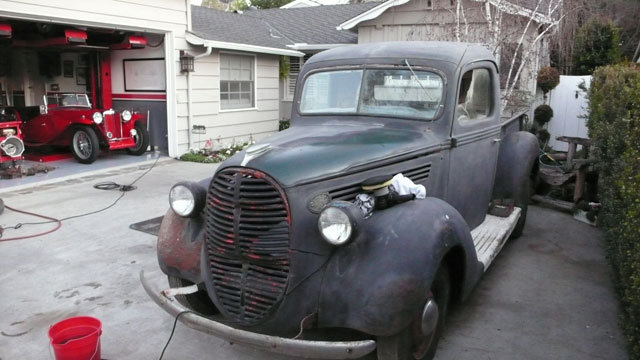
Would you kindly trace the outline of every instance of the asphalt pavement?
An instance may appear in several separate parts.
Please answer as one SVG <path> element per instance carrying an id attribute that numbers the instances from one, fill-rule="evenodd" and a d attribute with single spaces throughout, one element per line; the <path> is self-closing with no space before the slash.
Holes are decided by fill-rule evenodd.
<path id="1" fill-rule="evenodd" d="M 111 208 L 93 215 L 66 220 L 59 230 L 41 237 L 0 243 L 0 360 L 51 358 L 46 332 L 51 324 L 71 316 L 88 315 L 102 320 L 102 359 L 158 359 L 171 330 L 173 319 L 150 300 L 139 283 L 138 274 L 141 269 L 157 269 L 155 237 L 129 228 L 130 224 L 162 215 L 168 209 L 167 194 L 172 184 L 185 179 L 198 180 L 212 174 L 217 165 L 164 160 L 135 184 L 139 188 L 128 193 Z M 452 308 L 436 358 L 440 360 L 453 359 L 626 359 L 625 343 L 617 324 L 618 309 L 602 247 L 600 232 L 591 226 L 575 221 L 568 215 L 533 205 L 523 237 L 507 244 L 478 285 L 468 301 Z M 128 184 L 147 170 L 147 165 L 127 167 L 8 193 L 0 189 L 0 197 L 9 206 L 57 218 L 67 217 L 97 210 L 110 205 L 120 196 L 120 192 L 93 189 L 95 183 L 109 181 Z M 179 324 L 164 359 L 290 359 L 227 343 Z M 49 230 L 53 224 L 25 225 L 17 230 L 5 230 L 4 237 L 22 236 Z M 0 217 L 0 225 L 5 227 L 21 222 L 41 221 L 32 217 L 6 210 Z"/>

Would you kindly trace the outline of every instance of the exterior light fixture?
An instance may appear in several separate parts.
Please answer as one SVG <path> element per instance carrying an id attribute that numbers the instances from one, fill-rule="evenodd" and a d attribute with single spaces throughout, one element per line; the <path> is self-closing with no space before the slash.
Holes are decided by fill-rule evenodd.
<path id="1" fill-rule="evenodd" d="M 194 57 L 188 53 L 183 51 L 180 51 L 180 66 L 181 72 L 193 72 L 194 70 Z"/>

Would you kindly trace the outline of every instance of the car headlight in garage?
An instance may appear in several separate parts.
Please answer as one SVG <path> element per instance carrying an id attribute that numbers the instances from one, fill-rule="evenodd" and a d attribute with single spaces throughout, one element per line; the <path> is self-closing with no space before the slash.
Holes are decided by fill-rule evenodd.
<path id="1" fill-rule="evenodd" d="M 362 212 L 350 202 L 340 201 L 334 201 L 325 208 L 320 214 L 318 221 L 318 227 L 323 238 L 330 244 L 338 246 L 345 245 L 356 236 L 357 231 L 359 227 L 359 223 L 362 219 Z"/>
<path id="2" fill-rule="evenodd" d="M 103 121 L 103 115 L 99 112 L 95 112 L 92 116 L 92 118 L 95 124 L 101 124 Z"/>
<path id="3" fill-rule="evenodd" d="M 13 136 L 17 133 L 16 128 L 5 128 L 3 129 L 2 130 L 2 136 L 5 137 Z"/>
<path id="4" fill-rule="evenodd" d="M 126 123 L 127 122 L 131 120 L 132 116 L 132 115 L 131 111 L 127 110 L 123 110 L 121 114 L 122 121 Z"/>
<path id="5" fill-rule="evenodd" d="M 204 207 L 206 196 L 206 190 L 196 183 L 192 182 L 181 182 L 174 185 L 171 189 L 169 195 L 169 200 L 172 210 L 178 215 L 182 217 L 191 217 L 196 216 Z"/>

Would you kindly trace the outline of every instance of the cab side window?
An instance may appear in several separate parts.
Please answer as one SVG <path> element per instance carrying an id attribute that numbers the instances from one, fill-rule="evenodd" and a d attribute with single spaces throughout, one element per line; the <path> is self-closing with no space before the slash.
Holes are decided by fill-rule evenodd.
<path id="1" fill-rule="evenodd" d="M 463 76 L 461 81 L 455 115 L 456 119 L 463 122 L 477 120 L 485 118 L 490 114 L 492 105 L 492 96 L 491 77 L 488 69 L 480 68 L 468 71 Z"/>

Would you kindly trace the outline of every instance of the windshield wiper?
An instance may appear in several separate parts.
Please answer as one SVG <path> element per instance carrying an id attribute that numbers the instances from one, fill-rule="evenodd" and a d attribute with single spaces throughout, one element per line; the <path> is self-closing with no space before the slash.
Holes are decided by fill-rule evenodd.
<path id="1" fill-rule="evenodd" d="M 420 80 L 412 68 L 407 59 L 405 59 L 405 62 L 407 66 L 411 72 L 422 89 L 425 93 L 425 94 L 428 98 L 428 100 L 432 101 L 434 100 L 430 95 L 426 89 L 422 84 Z"/>

